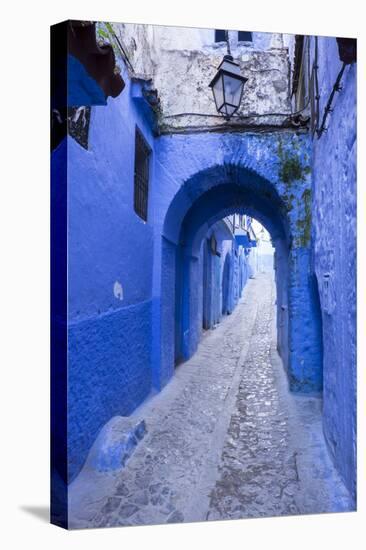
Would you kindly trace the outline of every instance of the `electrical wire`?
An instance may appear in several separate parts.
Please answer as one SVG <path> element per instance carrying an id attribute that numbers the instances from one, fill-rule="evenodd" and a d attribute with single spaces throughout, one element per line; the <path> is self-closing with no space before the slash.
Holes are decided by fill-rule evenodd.
<path id="1" fill-rule="evenodd" d="M 327 129 L 325 125 L 328 115 L 333 111 L 332 107 L 332 103 L 336 92 L 340 92 L 342 88 L 340 84 L 344 71 L 346 67 L 346 63 L 344 61 L 338 74 L 327 102 L 323 115 L 321 124 L 319 129 L 317 129 L 318 140 Z"/>
<path id="2" fill-rule="evenodd" d="M 283 113 L 278 113 L 274 112 L 270 113 L 265 113 L 248 115 L 234 114 L 231 118 L 247 119 L 267 117 L 273 116 L 280 117 L 278 116 L 289 118 L 295 117 L 303 113 L 308 107 L 310 102 L 310 98 L 308 98 L 306 105 L 302 109 L 295 112 Z M 203 113 L 189 112 L 184 113 L 177 113 L 169 115 L 166 115 L 162 118 L 172 118 L 186 116 L 194 116 L 215 118 L 219 118 L 223 119 L 223 115 Z"/>
<path id="3" fill-rule="evenodd" d="M 300 115 L 307 110 L 311 101 L 311 93 L 308 89 L 308 98 L 303 108 L 294 112 L 285 113 L 279 112 L 263 113 L 259 114 L 245 115 L 235 113 L 230 119 L 246 120 L 256 118 L 279 117 L 285 117 L 285 119 L 292 119 Z M 309 86 L 311 81 L 311 72 L 315 72 L 315 89 L 316 111 L 316 119 L 319 120 L 320 102 L 318 75 L 318 38 L 316 35 L 315 40 L 315 58 L 312 69 L 310 71 L 310 41 L 307 39 L 307 58 L 308 80 Z M 341 90 L 340 83 L 347 63 L 343 63 L 341 70 L 339 72 L 331 93 L 328 99 L 323 115 L 321 125 L 316 130 L 318 138 L 327 130 L 325 126 L 328 115 L 334 110 L 331 108 L 335 93 Z M 167 119 L 186 116 L 193 116 L 209 118 L 217 118 L 225 120 L 223 116 L 218 114 L 189 112 L 184 113 L 178 113 L 164 116 L 163 119 Z M 135 72 L 126 52 L 114 30 L 113 35 L 116 40 L 126 62 L 133 73 Z M 225 35 L 227 46 L 227 54 L 231 56 L 231 52 L 228 32 L 226 29 Z"/>
<path id="4" fill-rule="evenodd" d="M 291 119 L 302 114 L 309 106 L 311 99 L 309 92 L 306 103 L 303 108 L 295 112 L 283 113 L 278 113 L 274 112 L 270 113 L 255 114 L 249 115 L 243 115 L 236 113 L 228 120 L 234 119 L 245 120 L 256 118 L 277 117 L 283 117 L 286 119 Z M 191 112 L 187 112 L 185 113 L 177 113 L 170 115 L 166 115 L 162 118 L 165 119 L 186 116 L 194 116 L 212 118 L 216 118 L 223 119 L 224 117 L 218 114 L 199 113 Z M 226 39 L 228 51 L 228 54 L 231 55 L 228 35 L 228 31 L 224 31 L 226 32 Z M 310 46 L 308 42 L 307 46 L 308 60 L 310 59 Z M 310 73 L 310 64 L 308 61 L 308 70 Z"/>

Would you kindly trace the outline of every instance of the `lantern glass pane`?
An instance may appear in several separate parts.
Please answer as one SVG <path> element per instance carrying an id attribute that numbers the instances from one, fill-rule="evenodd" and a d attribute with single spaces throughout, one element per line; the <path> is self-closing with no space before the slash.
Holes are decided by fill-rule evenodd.
<path id="1" fill-rule="evenodd" d="M 234 77 L 227 75 L 222 76 L 224 80 L 225 98 L 225 102 L 237 108 L 240 102 L 243 84 L 241 80 Z"/>
<path id="2" fill-rule="evenodd" d="M 238 108 L 229 104 L 225 104 L 225 108 L 226 116 L 230 117 L 236 110 Z"/>
<path id="3" fill-rule="evenodd" d="M 220 111 L 224 103 L 223 79 L 221 75 L 217 80 L 213 87 L 213 92 L 217 110 Z"/>

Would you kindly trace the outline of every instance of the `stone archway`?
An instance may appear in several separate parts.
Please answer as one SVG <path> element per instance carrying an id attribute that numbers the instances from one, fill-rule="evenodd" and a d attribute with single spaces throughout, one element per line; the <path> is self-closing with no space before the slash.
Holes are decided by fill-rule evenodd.
<path id="1" fill-rule="evenodd" d="M 310 280 L 310 215 L 311 181 L 308 164 L 309 150 L 306 138 L 289 133 L 283 134 L 260 136 L 237 134 L 238 135 L 172 136 L 161 139 L 157 176 L 160 186 L 173 191 L 165 204 L 158 203 L 158 207 L 163 214 L 162 241 L 155 257 L 160 265 L 161 278 L 156 280 L 156 293 L 160 292 L 159 305 L 156 309 L 159 325 L 155 340 L 156 376 L 159 380 L 158 387 L 162 387 L 173 375 L 174 355 L 174 332 L 176 296 L 180 295 L 181 313 L 179 317 L 182 359 L 190 357 L 197 348 L 202 322 L 202 309 L 197 313 L 202 275 L 199 258 L 202 242 L 210 227 L 221 218 L 237 212 L 252 216 L 265 226 L 271 235 L 275 250 L 277 301 L 278 348 L 288 375 L 290 388 L 296 391 L 321 391 L 321 336 L 315 319 Z M 180 274 L 180 285 L 176 285 L 176 274 Z"/>
<path id="2" fill-rule="evenodd" d="M 200 336 L 199 312 L 201 271 L 200 256 L 202 242 L 210 228 L 220 219 L 235 212 L 250 214 L 264 224 L 270 231 L 275 244 L 279 251 L 277 267 L 278 279 L 278 294 L 281 304 L 287 303 L 287 287 L 290 244 L 289 230 L 286 219 L 286 213 L 275 189 L 262 181 L 261 193 L 249 186 L 243 170 L 243 185 L 230 182 L 213 187 L 196 199 L 182 220 L 178 241 L 175 245 L 164 236 L 163 241 L 163 270 L 165 274 L 170 273 L 170 286 L 166 279 L 162 296 L 162 311 L 165 312 L 167 286 L 174 287 L 175 301 L 176 307 L 174 311 L 175 325 L 175 334 L 180 333 L 175 339 L 179 347 L 179 358 L 186 361 L 196 351 Z M 287 366 L 288 340 L 281 334 L 279 338 L 281 352 Z M 169 326 L 162 317 L 161 331 L 168 336 Z M 162 360 L 169 360 L 169 347 L 162 348 Z M 165 223 L 170 224 L 169 213 Z M 266 194 L 262 191 L 265 184 L 267 188 Z M 286 316 L 288 310 L 286 306 L 284 310 Z M 287 323 L 279 328 L 280 332 Z M 164 346 L 169 344 L 165 341 Z"/>

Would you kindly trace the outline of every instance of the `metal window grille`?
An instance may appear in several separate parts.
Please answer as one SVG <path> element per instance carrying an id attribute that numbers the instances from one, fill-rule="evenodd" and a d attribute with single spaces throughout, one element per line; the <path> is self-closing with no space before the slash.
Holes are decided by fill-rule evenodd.
<path id="1" fill-rule="evenodd" d="M 149 169 L 151 150 L 140 130 L 136 126 L 135 141 L 135 157 L 134 180 L 134 208 L 136 213 L 145 221 L 147 221 L 148 203 L 149 177 Z"/>
<path id="2" fill-rule="evenodd" d="M 244 41 L 251 42 L 252 40 L 252 32 L 244 31 L 238 31 L 238 41 Z"/>

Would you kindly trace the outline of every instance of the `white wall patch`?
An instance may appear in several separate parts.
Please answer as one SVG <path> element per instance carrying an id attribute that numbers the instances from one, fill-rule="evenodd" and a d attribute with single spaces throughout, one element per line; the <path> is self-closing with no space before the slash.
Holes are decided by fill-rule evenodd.
<path id="1" fill-rule="evenodd" d="M 114 294 L 115 298 L 116 298 L 122 301 L 123 299 L 123 289 L 121 283 L 118 281 L 117 280 L 114 284 L 113 289 Z"/>

